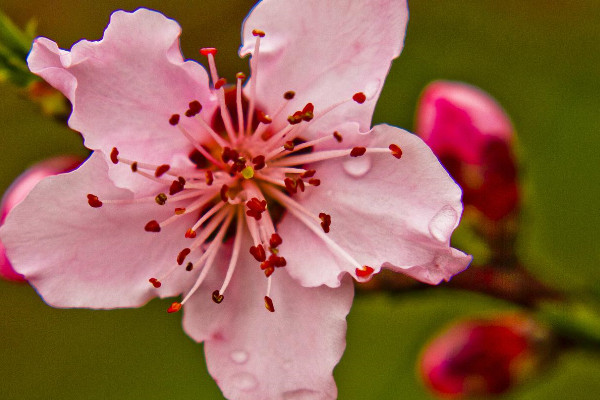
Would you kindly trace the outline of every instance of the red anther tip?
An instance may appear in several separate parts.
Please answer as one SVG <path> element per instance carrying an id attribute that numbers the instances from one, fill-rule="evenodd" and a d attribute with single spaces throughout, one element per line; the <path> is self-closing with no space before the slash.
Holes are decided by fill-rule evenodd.
<path id="1" fill-rule="evenodd" d="M 202 106 L 200 102 L 197 100 L 192 100 L 188 105 L 190 110 L 196 113 L 198 113 L 202 110 Z"/>
<path id="2" fill-rule="evenodd" d="M 186 209 L 187 208 L 175 208 L 174 213 L 177 215 L 181 215 L 185 213 Z"/>
<path id="3" fill-rule="evenodd" d="M 321 182 L 320 179 L 312 178 L 313 179 L 309 179 L 308 183 L 313 186 L 319 186 Z"/>
<path id="4" fill-rule="evenodd" d="M 207 56 L 210 54 L 214 55 L 217 53 L 217 49 L 215 48 L 204 48 L 200 49 L 200 54 L 206 56 Z"/>
<path id="5" fill-rule="evenodd" d="M 285 150 L 292 151 L 294 150 L 295 146 L 293 141 L 286 141 L 283 146 Z"/>
<path id="6" fill-rule="evenodd" d="M 366 152 L 366 148 L 364 147 L 355 147 L 351 150 L 350 155 L 352 157 L 358 157 L 364 155 Z"/>
<path id="7" fill-rule="evenodd" d="M 224 297 L 222 294 L 220 294 L 218 290 L 215 290 L 212 294 L 212 299 L 216 304 L 220 304 L 223 301 Z"/>
<path id="8" fill-rule="evenodd" d="M 372 275 L 372 274 L 374 271 L 374 269 L 366 265 L 361 268 L 356 268 L 355 271 L 357 277 L 362 278 L 367 278 Z"/>
<path id="9" fill-rule="evenodd" d="M 264 299 L 266 309 L 271 312 L 274 312 L 275 310 L 272 299 L 268 296 L 265 296 Z"/>
<path id="10" fill-rule="evenodd" d="M 94 208 L 98 208 L 102 206 L 103 204 L 98 198 L 98 197 L 92 194 L 88 194 L 87 196 L 88 202 L 89 205 Z"/>
<path id="11" fill-rule="evenodd" d="M 272 118 L 268 115 L 261 111 L 259 111 L 257 117 L 259 121 L 260 122 L 264 124 L 269 124 L 272 122 Z"/>
<path id="12" fill-rule="evenodd" d="M 148 281 L 156 288 L 160 288 L 162 286 L 161 282 L 157 279 L 156 278 L 152 278 Z"/>
<path id="13" fill-rule="evenodd" d="M 172 195 L 173 195 L 180 192 L 184 190 L 184 185 L 178 180 L 174 180 L 170 186 L 169 190 L 169 194 Z"/>
<path id="14" fill-rule="evenodd" d="M 214 180 L 213 176 L 212 171 L 208 170 L 205 173 L 206 183 L 208 186 L 212 185 Z"/>
<path id="15" fill-rule="evenodd" d="M 181 250 L 177 257 L 177 261 L 178 265 L 182 265 L 185 260 L 185 259 L 189 253 L 192 251 L 188 248 L 185 248 Z"/>
<path id="16" fill-rule="evenodd" d="M 170 166 L 166 164 L 163 164 L 156 168 L 155 173 L 155 177 L 160 177 L 170 170 Z"/>
<path id="17" fill-rule="evenodd" d="M 132 172 L 137 172 L 138 168 L 138 164 L 137 162 L 133 162 L 131 165 L 131 168 Z"/>
<path id="18" fill-rule="evenodd" d="M 275 233 L 273 233 L 270 238 L 269 243 L 272 248 L 275 248 L 282 244 L 282 239 L 279 234 Z"/>
<path id="19" fill-rule="evenodd" d="M 116 147 L 113 147 L 111 152 L 110 154 L 110 158 L 113 163 L 114 164 L 118 164 L 119 160 L 118 159 L 118 155 L 119 153 Z"/>
<path id="20" fill-rule="evenodd" d="M 185 236 L 186 238 L 190 238 L 192 239 L 196 237 L 196 231 L 195 231 L 190 228 L 186 231 Z"/>
<path id="21" fill-rule="evenodd" d="M 163 205 L 166 203 L 167 199 L 167 197 L 165 193 L 159 193 L 155 198 L 155 202 L 159 205 Z"/>
<path id="22" fill-rule="evenodd" d="M 242 80 L 246 79 L 246 75 L 244 73 L 240 72 L 239 71 L 236 75 L 236 78 Z"/>
<path id="23" fill-rule="evenodd" d="M 170 125 L 175 126 L 179 123 L 180 117 L 180 115 L 178 114 L 173 114 L 169 119 L 169 121 Z"/>
<path id="24" fill-rule="evenodd" d="M 186 271 L 192 271 L 193 269 L 193 263 L 189 262 L 188 262 L 186 266 Z"/>
<path id="25" fill-rule="evenodd" d="M 150 232 L 160 232 L 161 230 L 159 223 L 155 220 L 150 220 L 145 226 L 145 231 Z"/>
<path id="26" fill-rule="evenodd" d="M 284 99 L 289 100 L 293 99 L 295 96 L 295 92 L 293 91 L 288 91 L 283 94 Z"/>
<path id="27" fill-rule="evenodd" d="M 314 107 L 313 103 L 310 103 L 310 102 L 306 104 L 302 111 L 303 115 L 304 114 L 308 112 L 314 112 Z"/>
<path id="28" fill-rule="evenodd" d="M 229 189 L 228 185 L 225 184 L 221 187 L 220 192 L 220 196 L 223 202 L 227 203 L 228 201 L 228 197 L 227 193 Z"/>
<path id="29" fill-rule="evenodd" d="M 168 313 L 173 313 L 177 312 L 182 308 L 182 304 L 177 302 L 174 302 L 167 310 Z"/>
<path id="30" fill-rule="evenodd" d="M 256 36 L 263 37 L 265 36 L 265 32 L 261 30 L 257 29 L 254 29 L 252 32 L 253 35 Z"/>
<path id="31" fill-rule="evenodd" d="M 338 132 L 336 130 L 333 134 L 333 136 L 336 140 L 337 142 L 341 143 L 343 139 L 342 135 Z"/>
<path id="32" fill-rule="evenodd" d="M 219 89 L 224 86 L 227 82 L 228 81 L 224 78 L 219 78 L 214 84 L 214 88 L 217 89 Z"/>
<path id="33" fill-rule="evenodd" d="M 316 171 L 317 170 L 311 169 L 306 171 L 300 175 L 303 178 L 311 178 L 315 175 Z"/>
<path id="34" fill-rule="evenodd" d="M 390 143 L 389 148 L 395 158 L 399 159 L 401 158 L 403 153 L 402 152 L 401 148 L 397 145 L 395 144 L 391 144 Z"/>
<path id="35" fill-rule="evenodd" d="M 264 248 L 261 243 L 257 246 L 252 246 L 249 250 L 250 254 L 259 262 L 264 262 L 266 259 L 266 254 Z"/>
<path id="36" fill-rule="evenodd" d="M 356 93 L 355 93 L 352 98 L 353 100 L 360 104 L 364 103 L 366 100 L 366 96 L 364 93 L 360 92 Z"/>

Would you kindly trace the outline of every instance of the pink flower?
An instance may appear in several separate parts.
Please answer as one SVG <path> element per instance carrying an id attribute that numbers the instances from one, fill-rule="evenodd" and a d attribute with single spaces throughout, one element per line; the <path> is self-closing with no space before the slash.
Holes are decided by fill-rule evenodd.
<path id="1" fill-rule="evenodd" d="M 494 99 L 480 89 L 462 83 L 441 81 L 432 83 L 424 90 L 419 103 L 417 114 L 416 132 L 428 144 L 463 190 L 463 200 L 465 204 L 473 206 L 488 218 L 495 221 L 505 217 L 517 208 L 519 203 L 519 193 L 516 162 L 511 148 L 514 129 L 507 115 Z"/>
<path id="2" fill-rule="evenodd" d="M 431 342 L 423 353 L 420 365 L 421 373 L 426 384 L 432 389 L 445 397 L 460 398 L 467 398 L 475 396 L 487 396 L 506 392 L 517 383 L 533 373 L 550 352 L 550 337 L 548 331 L 523 315 L 508 315 L 488 320 L 472 320 L 462 321 L 450 327 Z"/>
<path id="3" fill-rule="evenodd" d="M 61 156 L 52 158 L 38 163 L 29 168 L 16 179 L 6 191 L 0 204 L 0 225 L 3 224 L 9 212 L 26 197 L 36 184 L 46 177 L 62 173 L 71 171 L 79 166 L 82 160 L 72 156 Z M 22 274 L 15 272 L 6 256 L 3 244 L 0 241 L 0 277 L 9 280 L 20 282 L 26 281 Z"/>
<path id="4" fill-rule="evenodd" d="M 184 296 L 169 308 L 170 313 L 185 308 L 183 327 L 193 339 L 204 342 L 208 368 L 228 399 L 336 398 L 337 390 L 331 373 L 345 347 L 346 317 L 354 297 L 351 278 L 364 282 L 385 266 L 434 285 L 467 267 L 470 257 L 448 246 L 450 237 L 462 214 L 461 193 L 426 145 L 416 136 L 384 124 L 369 130 L 373 109 L 392 59 L 400 55 L 408 14 L 405 1 L 318 1 L 265 0 L 257 5 L 244 23 L 241 55 L 251 54 L 251 78 L 242 90 L 243 74 L 237 74 L 235 90 L 227 96 L 225 82 L 216 71 L 214 48 L 200 50 L 208 58 L 212 86 L 207 73 L 198 63 L 184 60 L 179 50 L 179 25 L 158 13 L 141 8 L 133 13 L 115 12 L 101 42 L 80 41 L 67 52 L 48 39 L 38 37 L 29 58 L 30 68 L 60 90 L 74 103 L 69 125 L 82 133 L 93 154 L 77 172 L 44 180 L 10 216 L 1 233 L 15 267 L 31 281 L 48 304 L 58 307 L 139 307 L 154 297 Z"/>

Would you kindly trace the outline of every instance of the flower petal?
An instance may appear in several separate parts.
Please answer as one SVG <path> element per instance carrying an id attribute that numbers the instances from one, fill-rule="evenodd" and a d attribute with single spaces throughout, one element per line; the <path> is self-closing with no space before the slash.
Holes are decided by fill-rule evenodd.
<path id="1" fill-rule="evenodd" d="M 416 132 L 432 149 L 436 155 L 442 156 L 446 153 L 457 156 L 458 159 L 471 164 L 481 164 L 485 146 L 492 137 L 505 142 L 510 142 L 514 130 L 509 118 L 497 102 L 486 93 L 475 87 L 464 83 L 444 81 L 437 81 L 428 85 L 422 93 L 417 113 Z"/>
<path id="2" fill-rule="evenodd" d="M 462 211 L 460 188 L 451 179 L 430 150 L 418 137 L 395 127 L 379 124 L 370 134 L 364 135 L 365 147 L 387 148 L 391 144 L 397 144 L 403 151 L 400 160 L 393 157 L 391 152 L 367 154 L 359 158 L 337 159 L 313 164 L 307 167 L 316 170 L 321 183 L 320 187 L 308 189 L 297 197 L 298 202 L 316 216 L 323 212 L 331 216 L 331 229 L 327 236 L 360 264 L 372 267 L 375 274 L 383 267 L 402 272 L 427 283 L 436 284 L 465 269 L 472 258 L 449 246 L 450 235 L 458 224 Z M 280 248 L 288 263 L 288 272 L 306 286 L 317 286 L 323 284 L 333 287 L 339 285 L 341 274 L 348 272 L 357 278 L 356 268 L 338 252 L 333 252 L 325 242 L 288 212 L 277 230 L 284 241 Z"/>
<path id="3" fill-rule="evenodd" d="M 272 288 L 270 296 L 274 302 L 275 312 L 266 311 L 263 298 L 268 283 L 256 262 L 249 254 L 243 253 L 230 285 L 221 304 L 215 304 L 211 299 L 212 290 L 219 288 L 225 274 L 226 261 L 215 267 L 219 272 L 209 274 L 209 279 L 184 307 L 184 329 L 195 340 L 205 342 L 205 351 L 208 369 L 228 399 L 243 400 L 266 399 L 336 399 L 337 391 L 332 374 L 333 369 L 340 359 L 345 348 L 346 316 L 351 306 L 353 294 L 352 280 L 346 279 L 338 290 L 325 287 L 313 288 L 304 288 L 289 276 L 285 269 L 278 269 L 272 276 Z M 246 238 L 242 248 L 249 248 L 251 242 Z M 216 259 L 226 260 L 230 257 L 223 256 Z"/>
<path id="4" fill-rule="evenodd" d="M 133 197 L 129 190 L 116 188 L 108 177 L 105 157 L 99 152 L 95 152 L 79 169 L 67 174 L 47 178 L 40 182 L 23 201 L 11 211 L 0 231 L 2 239 L 14 268 L 28 279 L 48 304 L 58 307 L 76 307 L 107 308 L 140 306 L 154 296 L 172 296 L 182 292 L 181 275 L 185 275 L 185 271 L 169 280 L 159 289 L 154 289 L 148 280 L 159 275 L 175 264 L 177 255 L 172 252 L 185 248 L 184 235 L 186 228 L 184 219 L 163 228 L 160 233 L 144 232 L 144 226 L 150 219 L 160 220 L 173 213 L 173 208 L 158 206 L 154 201 L 129 204 L 105 204 L 98 208 L 89 207 L 86 196 L 90 193 L 104 199 L 129 199 Z"/>
<path id="5" fill-rule="evenodd" d="M 311 0 L 300 2 L 289 0 L 263 0 L 253 10 L 244 22 L 243 31 L 243 44 L 240 50 L 241 56 L 254 53 L 255 38 L 251 32 L 255 29 L 263 30 L 266 35 L 262 38 L 258 58 L 258 66 L 253 65 L 251 79 L 256 80 L 257 101 L 263 110 L 272 113 L 284 103 L 283 94 L 288 91 L 295 91 L 296 96 L 273 124 L 278 125 L 285 124 L 287 116 L 303 108 L 306 103 L 311 102 L 315 105 L 315 116 L 329 106 L 351 98 L 356 92 L 366 92 L 367 98 L 365 104 L 360 105 L 352 101 L 337 108 L 330 114 L 309 126 L 309 130 L 302 135 L 307 139 L 344 121 L 357 121 L 363 131 L 367 131 L 370 127 L 374 107 L 392 60 L 398 56 L 402 50 L 408 16 L 407 1 L 373 0 L 358 1 L 346 0 L 327 1 Z M 251 95 L 251 82 L 245 88 L 247 95 Z"/>
<path id="6" fill-rule="evenodd" d="M 175 154 L 188 154 L 192 147 L 182 134 L 168 122 L 172 114 L 182 114 L 187 110 L 189 101 L 198 100 L 205 107 L 201 114 L 209 121 L 216 103 L 209 90 L 207 73 L 202 66 L 192 61 L 184 61 L 179 48 L 180 27 L 177 23 L 156 12 L 145 9 L 139 9 L 132 13 L 118 11 L 113 14 L 102 40 L 94 42 L 82 40 L 74 45 L 70 51 L 61 50 L 55 43 L 45 38 L 36 38 L 28 61 L 30 69 L 66 95 L 73 104 L 73 111 L 69 121 L 70 127 L 82 133 L 87 147 L 95 150 L 99 149 L 108 154 L 114 146 L 127 158 L 157 164 L 170 163 Z M 137 178 L 131 174 L 110 173 L 120 187 L 131 188 Z"/>

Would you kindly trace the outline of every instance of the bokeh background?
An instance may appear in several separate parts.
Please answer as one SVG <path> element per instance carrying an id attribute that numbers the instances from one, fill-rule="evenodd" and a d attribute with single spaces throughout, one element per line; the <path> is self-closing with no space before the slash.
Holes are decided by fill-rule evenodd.
<path id="1" fill-rule="evenodd" d="M 600 302 L 600 257 L 598 227 L 600 223 L 600 113 L 600 2 L 596 0 L 474 0 L 452 1 L 409 1 L 411 15 L 404 52 L 394 63 L 376 111 L 375 120 L 411 129 L 419 93 L 428 82 L 437 79 L 461 80 L 476 85 L 493 95 L 509 113 L 517 129 L 525 203 L 519 242 L 519 258 L 539 280 L 597 306 Z M 221 399 L 221 393 L 206 371 L 201 345 L 195 344 L 180 329 L 180 315 L 166 315 L 167 301 L 153 301 L 142 309 L 103 311 L 53 309 L 45 305 L 29 286 L 1 281 L 0 286 L 0 399 Z M 433 290 L 408 292 L 359 294 L 349 317 L 348 348 L 335 373 L 341 399 L 434 399 L 418 378 L 415 366 L 419 353 L 430 337 L 456 318 L 487 315 L 499 311 L 514 310 L 517 306 L 479 294 L 456 291 L 441 285 Z M 154 8 L 177 20 L 183 26 L 182 47 L 187 58 L 197 58 L 199 47 L 218 47 L 220 75 L 232 78 L 237 71 L 247 71 L 247 61 L 237 58 L 241 22 L 255 2 L 247 0 L 151 1 L 1 0 L 0 8 L 21 26 L 36 17 L 39 35 L 50 37 L 65 49 L 80 38 L 99 39 L 113 9 Z M 86 154 L 79 137 L 60 123 L 42 116 L 38 108 L 9 84 L 0 84 L 0 192 L 4 190 L 30 164 L 56 154 Z M 593 399 L 600 391 L 600 352 L 592 349 L 575 348 L 562 353 L 547 369 L 508 393 L 501 399 Z"/>

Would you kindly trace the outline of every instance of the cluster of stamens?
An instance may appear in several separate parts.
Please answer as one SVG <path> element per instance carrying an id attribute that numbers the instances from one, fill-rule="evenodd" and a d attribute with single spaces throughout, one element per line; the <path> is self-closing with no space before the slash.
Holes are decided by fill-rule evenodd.
<path id="1" fill-rule="evenodd" d="M 165 271 L 162 277 L 150 277 L 149 282 L 155 288 L 160 288 L 165 280 L 180 267 L 187 271 L 200 270 L 194 283 L 181 302 L 174 302 L 167 312 L 177 312 L 202 284 L 213 265 L 216 256 L 232 223 L 236 226 L 233 249 L 222 287 L 212 292 L 212 300 L 220 305 L 235 270 L 241 250 L 242 235 L 249 233 L 254 244 L 248 250 L 267 279 L 265 307 L 273 313 L 275 309 L 270 294 L 273 275 L 276 269 L 287 266 L 287 260 L 280 254 L 279 247 L 283 242 L 277 231 L 272 211 L 277 209 L 289 212 L 312 231 L 334 251 L 353 265 L 357 279 L 368 279 L 375 270 L 359 263 L 327 235 L 332 227 L 331 215 L 323 211 L 316 216 L 293 198 L 306 190 L 320 186 L 322 180 L 317 177 L 317 170 L 304 168 L 308 164 L 341 157 L 360 157 L 368 153 L 390 153 L 398 159 L 403 155 L 400 147 L 393 143 L 387 148 L 354 147 L 349 149 L 315 151 L 315 146 L 330 141 L 340 144 L 344 139 L 339 132 L 310 141 L 304 141 L 301 135 L 306 126 L 347 102 L 365 103 L 367 96 L 360 91 L 350 98 L 322 110 L 316 110 L 311 102 L 288 115 L 286 127 L 276 130 L 269 128 L 273 120 L 286 118 L 280 114 L 296 96 L 292 89 L 282 94 L 282 105 L 270 115 L 256 108 L 256 83 L 259 58 L 260 40 L 266 35 L 261 30 L 254 30 L 256 41 L 251 64 L 254 76 L 250 83 L 247 108 L 242 101 L 242 84 L 246 77 L 242 72 L 237 74 L 235 109 L 226 101 L 226 80 L 218 76 L 214 58 L 217 49 L 205 48 L 199 52 L 207 57 L 214 91 L 219 102 L 219 116 L 224 126 L 224 132 L 215 130 L 212 116 L 203 116 L 203 105 L 198 100 L 190 100 L 187 110 L 166 117 L 170 125 L 178 130 L 195 148 L 193 160 L 200 159 L 204 162 L 193 169 L 172 168 L 169 164 L 154 165 L 127 159 L 121 156 L 115 147 L 110 154 L 111 163 L 129 165 L 132 172 L 164 185 L 165 190 L 153 196 L 131 200 L 101 200 L 94 194 L 87 194 L 88 204 L 94 208 L 131 202 L 152 201 L 161 206 L 175 203 L 173 214 L 164 221 L 149 220 L 143 228 L 146 232 L 160 233 L 162 228 L 185 216 L 192 214 L 197 216 L 193 225 L 181 233 L 191 243 L 176 254 L 174 265 Z M 232 111 L 237 115 L 237 128 L 233 124 Z"/>

